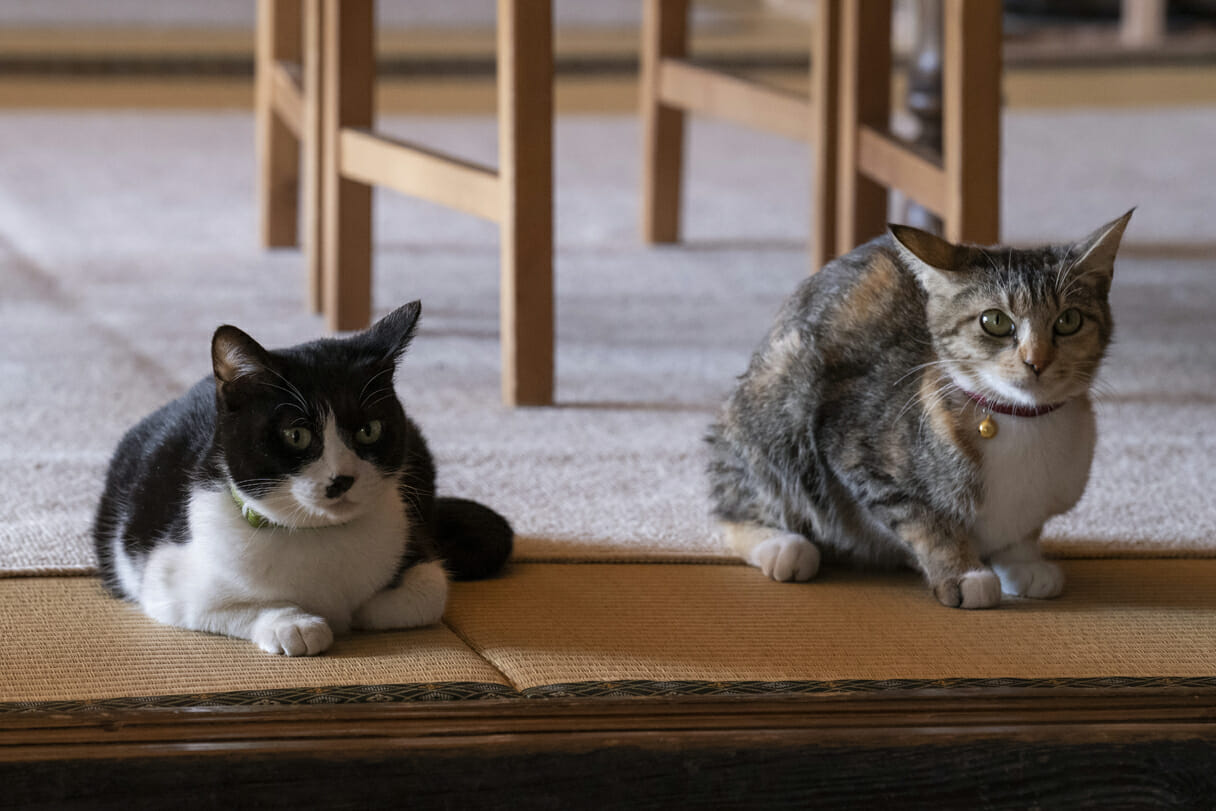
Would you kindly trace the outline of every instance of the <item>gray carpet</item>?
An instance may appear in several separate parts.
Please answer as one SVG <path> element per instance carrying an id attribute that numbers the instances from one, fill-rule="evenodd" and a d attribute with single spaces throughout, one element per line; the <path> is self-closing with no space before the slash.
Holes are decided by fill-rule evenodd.
<path id="1" fill-rule="evenodd" d="M 507 411 L 498 402 L 496 229 L 487 223 L 387 193 L 378 196 L 376 306 L 382 312 L 413 297 L 423 300 L 423 326 L 403 369 L 400 392 L 438 456 L 441 490 L 488 501 L 512 518 L 520 533 L 519 557 L 531 560 L 727 560 L 706 519 L 700 436 L 784 296 L 807 270 L 804 250 L 809 192 L 805 146 L 723 125 L 699 122 L 692 126 L 686 245 L 654 249 L 637 239 L 637 130 L 630 118 L 564 118 L 557 123 L 557 205 L 558 407 Z M 245 114 L 28 114 L 5 114 L 0 125 L 0 493 L 0 574 L 88 571 L 93 565 L 87 529 L 110 450 L 126 427 L 209 371 L 208 340 L 217 323 L 234 322 L 271 346 L 287 345 L 320 334 L 320 319 L 303 312 L 303 268 L 296 251 L 262 252 L 254 239 L 252 120 Z M 1209 148 L 1216 140 L 1216 110 L 1145 112 L 1010 113 L 1006 119 L 1005 234 L 1015 243 L 1075 237 L 1138 203 L 1114 286 L 1119 339 L 1104 373 L 1098 458 L 1087 495 L 1074 512 L 1049 526 L 1047 546 L 1057 556 L 1216 554 L 1216 347 L 1209 334 L 1216 303 L 1216 179 Z M 495 132 L 489 119 L 393 119 L 388 129 L 473 158 L 493 161 Z"/>

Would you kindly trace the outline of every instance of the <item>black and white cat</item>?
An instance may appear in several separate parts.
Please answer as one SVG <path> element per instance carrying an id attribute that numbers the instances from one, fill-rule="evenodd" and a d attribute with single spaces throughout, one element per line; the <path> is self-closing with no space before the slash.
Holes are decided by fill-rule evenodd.
<path id="1" fill-rule="evenodd" d="M 435 465 L 419 429 L 406 415 L 393 387 L 398 360 L 414 335 L 421 304 L 412 301 L 365 331 L 343 339 L 325 339 L 270 352 L 234 326 L 220 326 L 212 340 L 213 375 L 136 425 L 122 439 L 112 459 L 93 530 L 104 586 L 114 595 L 138 603 L 149 616 L 166 624 L 249 639 L 270 654 L 313 655 L 329 649 L 334 636 L 350 629 L 408 628 L 436 623 L 444 613 L 449 575 L 458 579 L 489 576 L 502 567 L 510 553 L 514 534 L 505 519 L 482 504 L 434 496 Z"/>

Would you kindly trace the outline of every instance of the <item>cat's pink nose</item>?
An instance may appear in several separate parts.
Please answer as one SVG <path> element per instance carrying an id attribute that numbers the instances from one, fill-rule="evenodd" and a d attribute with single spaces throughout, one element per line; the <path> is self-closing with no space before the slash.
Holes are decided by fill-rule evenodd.
<path id="1" fill-rule="evenodd" d="M 1038 378 L 1051 363 L 1050 359 L 1044 358 L 1037 358 L 1032 356 L 1028 358 L 1024 359 L 1024 364 L 1030 368 Z"/>

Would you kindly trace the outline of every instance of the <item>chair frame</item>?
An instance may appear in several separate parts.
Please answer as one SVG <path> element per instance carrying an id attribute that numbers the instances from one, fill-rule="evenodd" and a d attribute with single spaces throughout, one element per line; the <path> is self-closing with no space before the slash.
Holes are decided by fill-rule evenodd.
<path id="1" fill-rule="evenodd" d="M 889 190 L 899 190 L 942 218 L 946 237 L 953 240 L 992 243 L 999 240 L 1001 25 L 999 0 L 947 0 L 944 7 L 943 102 L 943 149 L 940 155 L 907 143 L 889 134 L 891 78 L 891 0 L 819 0 L 812 44 L 813 62 L 810 99 L 700 67 L 688 62 L 688 0 L 645 0 L 641 56 L 641 115 L 643 135 L 642 235 L 650 243 L 677 242 L 680 236 L 684 117 L 689 112 L 711 115 L 775 134 L 811 141 L 815 164 L 810 249 L 812 269 L 818 269 L 834 256 L 886 231 Z"/>
<path id="2" fill-rule="evenodd" d="M 374 0 L 259 0 L 257 101 L 263 243 L 268 246 L 296 245 L 299 156 L 303 144 L 306 236 L 311 307 L 324 313 L 331 330 L 360 329 L 370 322 L 372 266 L 372 189 L 378 185 L 495 221 L 500 227 L 500 338 L 502 357 L 502 399 L 508 405 L 544 405 L 553 402 L 554 352 L 552 142 L 553 69 L 551 0 L 498 0 L 497 55 L 499 157 L 497 170 L 374 132 L 375 40 Z"/>

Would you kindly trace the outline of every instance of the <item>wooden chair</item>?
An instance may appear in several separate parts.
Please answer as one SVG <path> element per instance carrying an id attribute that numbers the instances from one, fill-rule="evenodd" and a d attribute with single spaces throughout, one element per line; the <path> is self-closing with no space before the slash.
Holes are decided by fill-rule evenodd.
<path id="1" fill-rule="evenodd" d="M 947 238 L 989 243 L 999 238 L 999 176 L 1001 37 L 999 0 L 945 0 L 943 150 L 937 156 L 890 136 L 891 0 L 819 0 L 812 46 L 812 89 L 810 99 L 712 71 L 686 61 L 688 0 L 645 0 L 642 44 L 641 111 L 643 134 L 642 236 L 649 242 L 673 242 L 679 239 L 683 120 L 686 111 L 708 114 L 767 131 L 811 141 L 816 164 L 811 235 L 812 268 L 886 230 L 888 191 L 896 188 L 942 218 Z"/>
<path id="2" fill-rule="evenodd" d="M 324 312 L 330 329 L 347 330 L 367 326 L 371 315 L 372 187 L 383 186 L 495 221 L 500 225 L 502 396 L 507 405 L 541 405 L 553 402 L 554 313 L 552 271 L 552 103 L 553 81 L 551 0 L 498 0 L 497 44 L 499 164 L 496 170 L 374 133 L 374 0 L 259 0 L 257 106 L 263 243 L 269 246 L 296 244 L 299 157 L 303 151 L 306 237 L 312 307 Z"/>
<path id="3" fill-rule="evenodd" d="M 1001 50 L 1001 5 L 999 0 L 945 0 L 943 8 L 942 93 L 942 149 L 940 155 L 912 146 L 890 135 L 890 0 L 844 0 L 840 9 L 839 122 L 839 152 L 837 190 L 837 245 L 844 251 L 885 231 L 889 190 L 897 189 L 941 218 L 946 239 L 987 244 L 999 242 Z"/>
<path id="4" fill-rule="evenodd" d="M 643 137 L 642 233 L 645 240 L 656 244 L 679 241 L 682 176 L 684 115 L 688 112 L 710 115 L 769 132 L 811 142 L 816 166 L 811 234 L 812 267 L 817 268 L 838 253 L 836 242 L 836 104 L 839 37 L 837 0 L 820 0 L 813 40 L 812 92 L 809 98 L 697 66 L 687 60 L 689 0 L 644 0 L 641 52 L 640 109 Z"/>

